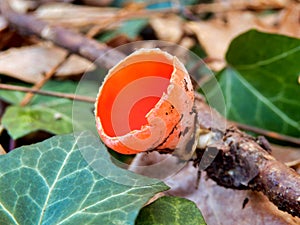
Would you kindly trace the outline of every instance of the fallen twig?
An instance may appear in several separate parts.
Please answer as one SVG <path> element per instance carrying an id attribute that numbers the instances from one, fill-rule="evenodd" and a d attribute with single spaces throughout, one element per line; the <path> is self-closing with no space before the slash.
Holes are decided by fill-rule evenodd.
<path id="1" fill-rule="evenodd" d="M 94 103 L 95 101 L 95 99 L 91 97 L 85 96 L 77 96 L 79 95 L 65 93 L 48 91 L 40 90 L 38 90 L 34 88 L 29 88 L 13 85 L 4 84 L 0 84 L 0 89 L 7 90 L 15 91 L 19 91 L 23 92 L 39 94 L 43 95 L 69 99 L 79 101 Z"/>
<path id="2" fill-rule="evenodd" d="M 262 192 L 281 210 L 288 212 L 294 216 L 300 217 L 300 175 L 283 163 L 276 160 L 270 153 L 270 147 L 265 139 L 261 137 L 256 139 L 242 132 L 235 127 L 229 127 L 224 131 L 220 131 L 218 127 L 220 123 L 225 123 L 225 119 L 221 117 L 218 113 L 209 107 L 201 98 L 196 98 L 196 110 L 198 114 L 199 127 L 211 130 L 212 133 L 216 132 L 220 134 L 220 139 L 215 141 L 204 149 L 197 149 L 199 157 L 196 161 L 196 165 L 200 160 L 204 150 L 211 148 L 216 148 L 218 152 L 213 162 L 205 169 L 209 177 L 222 186 L 235 189 L 249 189 Z M 211 120 L 211 118 L 219 118 L 215 120 Z"/>

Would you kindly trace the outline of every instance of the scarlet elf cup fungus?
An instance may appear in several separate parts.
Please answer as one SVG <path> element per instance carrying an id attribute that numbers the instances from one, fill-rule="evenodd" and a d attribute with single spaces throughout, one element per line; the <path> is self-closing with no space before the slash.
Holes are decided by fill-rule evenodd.
<path id="1" fill-rule="evenodd" d="M 195 114 L 193 113 L 194 93 L 190 78 L 183 64 L 175 57 L 157 48 L 155 49 L 140 49 L 128 56 L 111 69 L 109 71 L 99 90 L 95 106 L 95 113 L 97 130 L 101 138 L 106 145 L 117 152 L 124 154 L 134 154 L 145 151 L 156 149 L 176 149 L 185 135 L 190 134 L 189 130 L 194 126 L 194 122 Z"/>

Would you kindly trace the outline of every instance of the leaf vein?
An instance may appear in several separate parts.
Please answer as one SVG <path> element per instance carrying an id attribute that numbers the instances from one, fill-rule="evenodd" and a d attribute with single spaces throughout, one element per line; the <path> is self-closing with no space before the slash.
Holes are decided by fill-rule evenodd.
<path id="1" fill-rule="evenodd" d="M 79 138 L 78 136 L 77 138 L 74 142 L 71 149 L 67 154 L 60 168 L 59 169 L 57 174 L 50 188 L 46 197 L 45 203 L 44 204 L 41 210 L 41 215 L 39 219 L 38 225 L 40 225 L 42 222 L 44 214 L 52 192 L 55 187 L 56 184 L 59 179 L 60 176 L 62 172 L 64 167 L 67 163 L 69 158 L 73 152 L 76 146 L 77 146 L 77 142 Z"/>
<path id="2" fill-rule="evenodd" d="M 115 194 L 105 198 L 97 202 L 82 209 L 70 215 L 61 221 L 56 225 L 58 225 L 62 224 L 66 222 L 71 218 L 78 214 L 80 214 L 84 212 L 84 211 L 89 209 L 97 205 L 113 198 L 117 197 L 121 195 L 125 195 L 127 193 L 131 191 L 131 189 L 128 189 L 127 191 L 119 193 L 120 194 Z M 108 212 L 107 211 L 103 213 L 98 212 L 98 216 L 100 214 L 104 214 Z M 113 211 L 115 210 L 111 210 L 109 211 Z"/>
<path id="3" fill-rule="evenodd" d="M 240 75 L 239 77 L 240 81 L 259 99 L 267 106 L 276 114 L 284 121 L 288 124 L 297 129 L 300 130 L 300 129 L 297 122 L 293 120 L 286 115 L 272 103 L 267 100 L 265 96 L 264 96 L 260 93 L 253 87 L 243 78 Z"/>
<path id="4" fill-rule="evenodd" d="M 298 47 L 293 48 L 278 55 L 272 57 L 265 60 L 262 60 L 252 64 L 240 65 L 235 65 L 236 68 L 239 69 L 245 70 L 252 69 L 256 67 L 267 65 L 273 63 L 282 59 L 288 56 L 297 52 L 298 51 L 300 51 L 300 46 L 296 46 Z"/>
<path id="5" fill-rule="evenodd" d="M 6 208 L 0 201 L 0 206 L 4 211 L 4 213 L 5 211 L 8 215 L 13 221 L 16 225 L 20 225 L 19 224 L 13 214 L 10 213 L 8 209 L 6 209 Z"/>

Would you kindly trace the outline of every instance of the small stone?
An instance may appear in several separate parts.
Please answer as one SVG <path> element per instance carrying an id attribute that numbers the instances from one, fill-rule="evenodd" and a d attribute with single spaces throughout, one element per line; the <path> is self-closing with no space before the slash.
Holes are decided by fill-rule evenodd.
<path id="1" fill-rule="evenodd" d="M 55 113 L 54 116 L 55 121 L 56 120 L 60 120 L 62 117 L 63 116 L 59 113 Z"/>

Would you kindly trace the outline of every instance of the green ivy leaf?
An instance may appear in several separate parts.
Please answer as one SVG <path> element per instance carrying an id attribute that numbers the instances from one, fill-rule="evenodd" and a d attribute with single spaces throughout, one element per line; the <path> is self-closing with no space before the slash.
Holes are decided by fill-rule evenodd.
<path id="1" fill-rule="evenodd" d="M 298 77 L 300 74 L 300 40 L 295 38 L 274 34 L 263 33 L 255 30 L 250 30 L 233 40 L 227 52 L 226 58 L 231 67 L 226 69 L 219 74 L 219 81 L 225 96 L 228 115 L 230 119 L 249 124 L 288 135 L 299 137 L 300 125 L 300 107 L 300 103 L 299 99 L 300 93 L 300 86 L 298 82 Z"/>
<path id="2" fill-rule="evenodd" d="M 13 139 L 17 139 L 26 135 L 32 132 L 40 130 L 46 131 L 50 133 L 57 134 L 64 134 L 72 132 L 72 119 L 71 114 L 72 106 L 72 102 L 68 102 L 64 101 L 56 101 L 51 104 L 46 104 L 39 106 L 40 105 L 30 107 L 12 106 L 8 107 L 3 116 L 2 121 L 3 126 L 8 130 L 8 132 Z M 62 114 L 62 110 L 66 112 Z"/>
<path id="3" fill-rule="evenodd" d="M 237 71 L 231 68 L 227 68 L 219 74 L 219 83 L 224 94 L 226 103 L 227 117 L 235 121 L 260 127 L 270 130 L 276 131 L 280 133 L 297 136 L 300 130 L 300 124 L 294 119 L 295 117 L 290 118 L 287 114 L 287 109 L 280 110 L 273 101 L 265 96 L 260 92 Z"/>
<path id="4" fill-rule="evenodd" d="M 8 91 L 0 90 L 0 98 L 14 105 L 8 107 L 3 116 L 1 121 L 4 128 L 6 128 L 8 132 L 13 139 L 17 139 L 35 131 L 41 130 L 56 134 L 62 134 L 71 133 L 73 130 L 73 126 L 76 126 L 76 130 L 92 129 L 95 127 L 93 123 L 86 124 L 87 120 L 74 120 L 72 117 L 73 102 L 72 100 L 48 96 L 36 95 L 28 106 L 22 107 L 18 105 L 24 96 L 24 93 L 13 91 Z M 58 82 L 60 81 L 48 81 L 42 89 L 45 90 L 68 93 L 74 93 L 77 87 L 77 83 L 68 81 Z M 81 109 L 85 111 L 84 113 L 88 118 L 92 117 L 94 105 L 91 103 L 81 103 Z M 87 84 L 85 89 L 89 91 L 89 96 L 96 96 L 98 87 L 95 85 Z"/>
<path id="5" fill-rule="evenodd" d="M 138 216 L 135 225 L 166 225 L 170 224 L 175 225 L 204 225 L 206 224 L 203 218 L 201 213 L 197 207 L 196 204 L 189 200 L 182 198 L 165 196 L 160 198 L 151 204 L 143 208 L 140 212 Z"/>
<path id="6" fill-rule="evenodd" d="M 137 37 L 142 29 L 144 27 L 148 24 L 148 20 L 146 19 L 133 19 L 135 20 L 130 20 L 123 22 L 121 27 L 119 28 L 118 32 L 121 33 L 126 34 L 128 37 L 133 39 Z"/>
<path id="7" fill-rule="evenodd" d="M 131 19 L 133 20 L 129 20 L 122 22 L 122 24 L 118 28 L 114 30 L 110 30 L 104 33 L 98 38 L 97 39 L 102 42 L 106 42 L 122 34 L 127 36 L 128 38 L 133 39 L 137 38 L 143 27 L 144 28 L 148 23 L 148 19 Z"/>
<path id="8" fill-rule="evenodd" d="M 85 132 L 75 137 L 71 135 L 56 136 L 41 143 L 16 149 L 5 155 L 0 156 L 0 209 L 0 225 L 7 225 L 19 224 L 26 225 L 48 225 L 53 224 L 57 225 L 106 224 L 133 224 L 140 209 L 155 193 L 166 190 L 167 186 L 156 180 L 144 177 L 119 168 L 110 162 L 109 157 L 104 146 L 91 134 Z M 128 183 L 142 185 L 140 186 L 128 186 L 116 183 L 96 172 L 95 165 L 104 165 L 110 174 L 117 174 L 123 179 L 127 179 Z M 88 164 L 83 155 L 88 154 L 92 163 Z"/>

